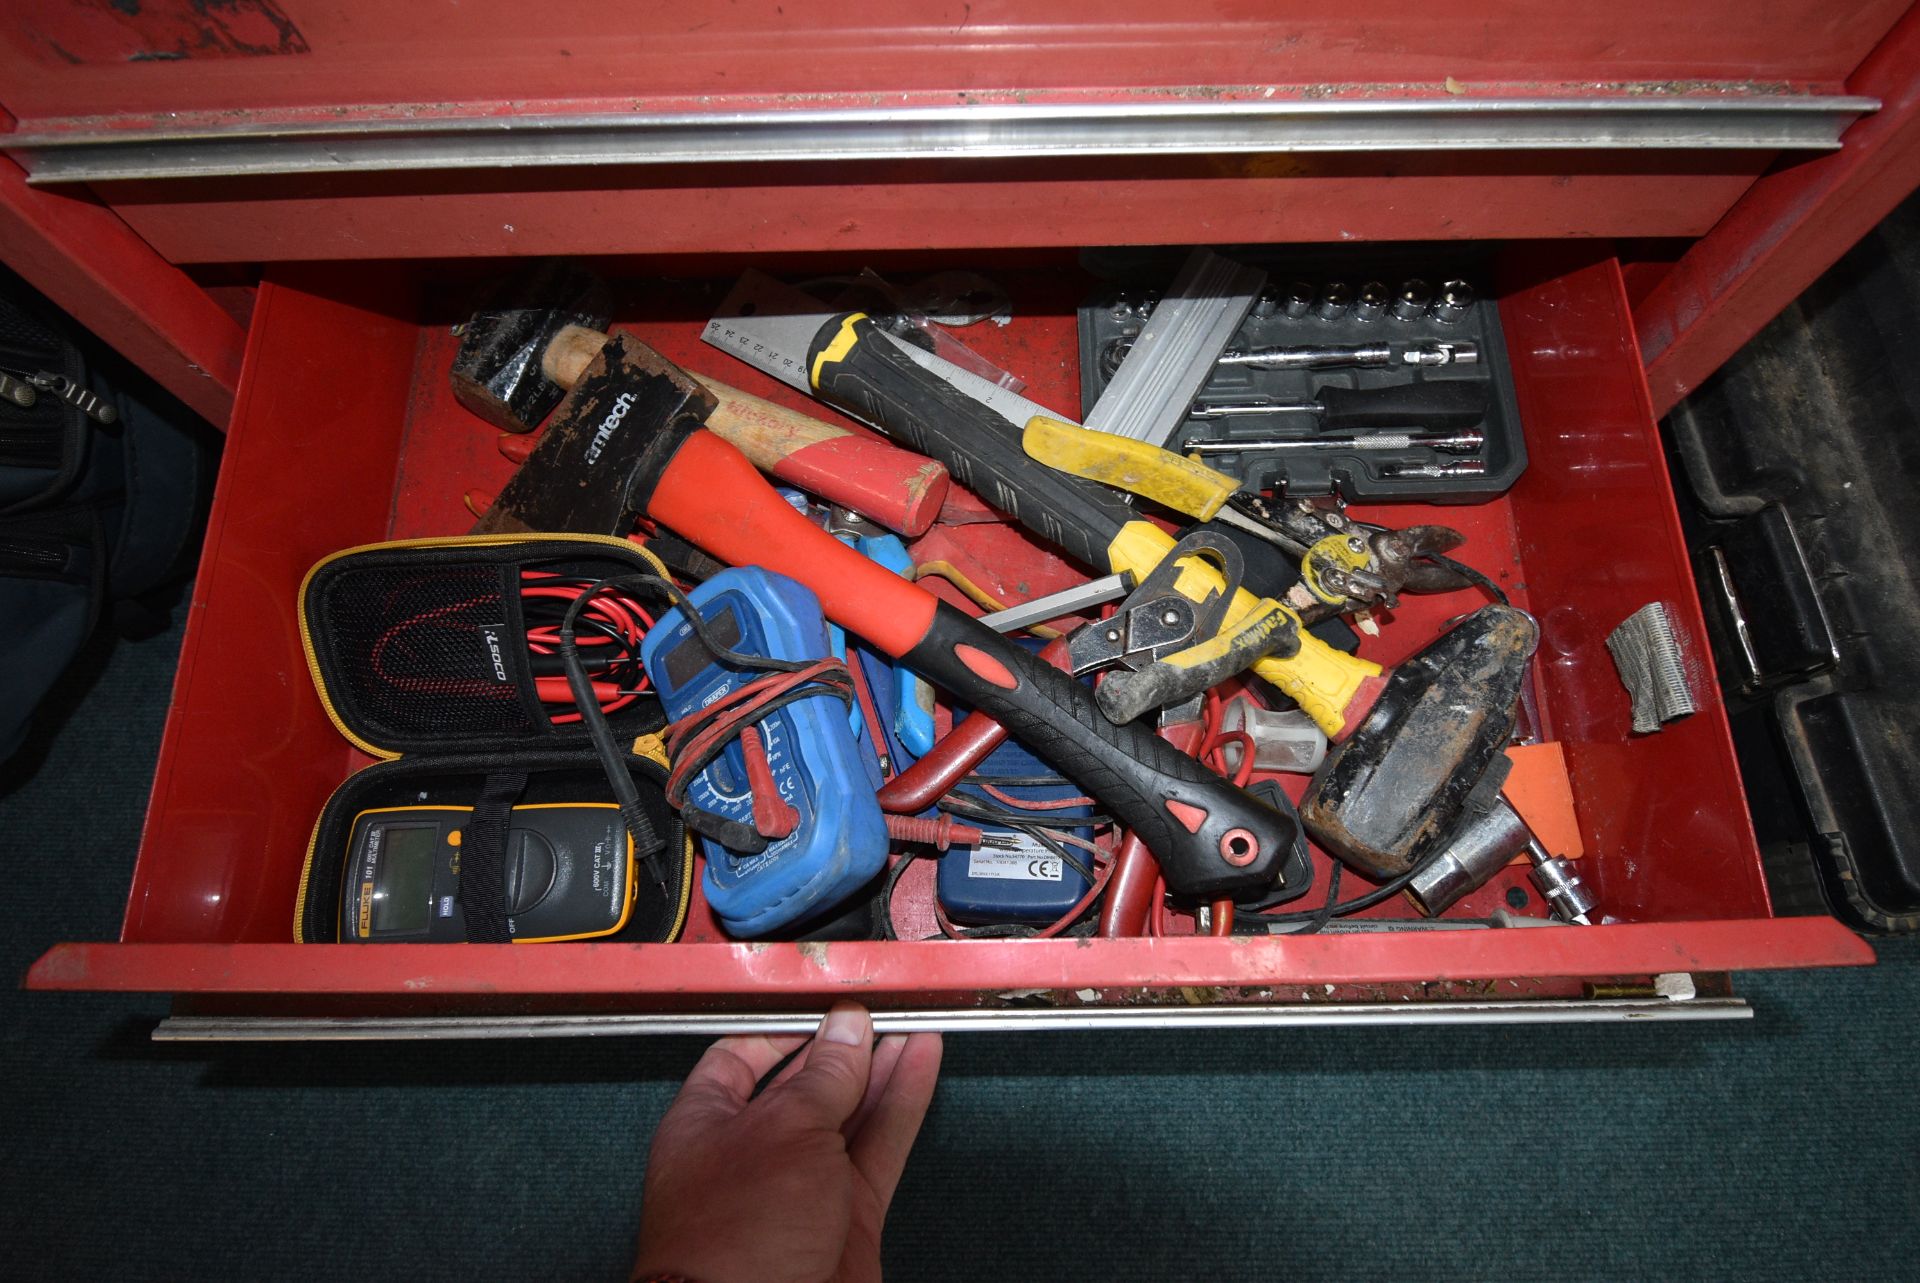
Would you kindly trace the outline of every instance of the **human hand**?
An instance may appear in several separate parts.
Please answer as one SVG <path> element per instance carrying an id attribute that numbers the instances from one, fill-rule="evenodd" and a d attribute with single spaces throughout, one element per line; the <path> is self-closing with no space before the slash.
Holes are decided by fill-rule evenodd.
<path id="1" fill-rule="evenodd" d="M 674 1273 L 704 1283 L 880 1279 L 880 1236 L 890 1202 L 931 1099 L 943 1051 L 939 1034 L 888 1035 L 875 1044 L 871 1020 L 864 1008 L 844 1002 L 833 1006 L 814 1037 L 724 1037 L 703 1055 L 655 1131 L 645 1182 L 635 1278 Z M 752 1094 L 759 1079 L 801 1046 L 806 1046 L 757 1097 Z"/>

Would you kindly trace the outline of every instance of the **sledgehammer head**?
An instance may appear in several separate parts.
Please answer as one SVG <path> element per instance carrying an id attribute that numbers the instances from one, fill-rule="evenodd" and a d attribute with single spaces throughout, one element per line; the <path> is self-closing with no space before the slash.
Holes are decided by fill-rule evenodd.
<path id="1" fill-rule="evenodd" d="M 1386 881 L 1410 870 L 1434 842 L 1445 839 L 1457 825 L 1467 800 L 1512 737 L 1518 696 L 1539 637 L 1533 617 L 1509 606 L 1488 605 L 1394 669 L 1380 697 L 1361 725 L 1328 755 L 1299 809 L 1311 835 L 1326 849 L 1372 881 Z"/>

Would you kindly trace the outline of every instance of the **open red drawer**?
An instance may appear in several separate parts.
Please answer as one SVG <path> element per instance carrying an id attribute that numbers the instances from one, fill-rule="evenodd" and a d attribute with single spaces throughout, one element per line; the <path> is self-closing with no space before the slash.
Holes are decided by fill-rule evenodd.
<path id="1" fill-rule="evenodd" d="M 1871 962 L 1868 946 L 1829 918 L 1772 918 L 1722 707 L 1708 682 L 1702 711 L 1654 736 L 1630 737 L 1628 703 L 1603 644 L 1607 632 L 1641 604 L 1662 599 L 1705 664 L 1701 622 L 1617 263 L 1588 247 L 1508 250 L 1495 277 L 1532 464 L 1506 497 L 1435 514 L 1470 534 L 1469 558 L 1501 580 L 1543 627 L 1534 691 L 1545 734 L 1565 744 L 1586 851 L 1584 870 L 1615 923 L 1597 927 L 1202 939 L 734 944 L 699 926 L 676 945 L 306 947 L 289 942 L 296 884 L 313 820 L 331 790 L 363 761 L 333 729 L 311 687 L 295 624 L 296 589 L 310 564 L 348 544 L 466 529 L 465 490 L 496 488 L 510 469 L 494 450 L 494 432 L 454 405 L 445 385 L 455 314 L 432 283 L 380 264 L 272 269 L 261 287 L 210 534 L 120 942 L 60 945 L 35 964 L 29 983 L 40 988 L 153 990 L 218 995 L 392 995 L 381 1007 L 406 1012 L 470 1000 L 555 1010 L 818 1007 L 822 995 L 859 995 L 879 1005 L 970 1005 L 1007 990 L 1109 991 L 1209 986 L 1276 1001 L 1393 995 L 1436 981 L 1517 981 L 1498 995 L 1579 993 L 1579 979 Z M 1026 376 L 1032 398 L 1071 415 L 1077 408 L 1073 306 L 1085 284 L 1070 265 L 1008 267 L 1018 320 L 976 339 L 984 354 Z M 716 291 L 675 287 L 652 315 L 622 317 L 670 357 L 793 405 L 804 400 L 702 346 L 697 336 Z M 1465 599 L 1434 598 L 1415 603 L 1363 653 L 1390 662 L 1411 651 Z M 1463 906 L 1489 910 L 1519 875 L 1511 869 Z M 727 280 L 742 261 L 674 268 L 676 273 Z M 1402 505 L 1391 520 L 1420 519 Z"/>

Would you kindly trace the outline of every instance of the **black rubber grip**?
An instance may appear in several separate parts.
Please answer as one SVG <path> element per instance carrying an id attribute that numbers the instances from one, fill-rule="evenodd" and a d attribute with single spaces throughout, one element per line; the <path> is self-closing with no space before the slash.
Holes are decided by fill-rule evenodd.
<path id="1" fill-rule="evenodd" d="M 1157 858 L 1169 889 L 1177 895 L 1208 899 L 1270 887 L 1296 841 L 1297 822 L 1217 775 L 1138 724 L 1114 725 L 1098 710 L 1092 691 L 954 608 L 941 603 L 925 638 L 902 658 L 906 666 L 1003 724 L 1011 735 L 1090 794 L 1121 825 L 1132 830 Z"/>
<path id="2" fill-rule="evenodd" d="M 1331 386 L 1322 389 L 1314 399 L 1326 409 L 1317 426 L 1326 429 L 1379 428 L 1421 428 L 1444 429 L 1470 428 L 1483 421 L 1488 411 L 1488 391 L 1486 383 L 1461 380 L 1427 380 L 1369 389 L 1360 389 Z"/>
<path id="3" fill-rule="evenodd" d="M 807 356 L 820 396 L 879 426 L 903 446 L 936 460 L 986 502 L 1088 566 L 1108 569 L 1108 546 L 1135 512 L 1105 488 L 1042 465 L 1024 453 L 1022 428 L 915 364 L 868 318 L 855 312 L 834 317 L 820 332 Z M 822 362 L 818 358 L 842 335 L 850 319 L 856 341 L 843 356 Z"/>

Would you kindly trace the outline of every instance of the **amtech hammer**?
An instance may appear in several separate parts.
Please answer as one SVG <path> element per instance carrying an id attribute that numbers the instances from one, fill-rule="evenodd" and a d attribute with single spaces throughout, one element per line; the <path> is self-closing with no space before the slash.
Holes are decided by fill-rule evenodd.
<path id="1" fill-rule="evenodd" d="M 479 417 L 511 434 L 529 434 L 555 408 L 605 342 L 612 297 L 605 283 L 563 260 L 541 260 L 512 276 L 463 325 L 450 379 L 455 398 Z M 911 537 L 924 533 L 939 513 L 949 488 L 946 468 L 870 435 L 830 424 L 702 377 L 719 402 L 707 426 L 741 450 L 760 469 Z M 532 453 L 531 442 L 516 436 L 502 452 L 519 463 Z"/>
<path id="2" fill-rule="evenodd" d="M 702 385 L 630 335 L 616 335 L 593 357 L 522 471 L 504 488 L 476 531 L 610 531 L 644 514 L 729 563 L 759 565 L 798 580 L 816 592 L 828 617 L 993 718 L 1100 802 L 1117 824 L 1132 831 L 1158 859 L 1169 888 L 1181 896 L 1216 898 L 1270 885 L 1296 838 L 1294 820 L 1244 792 L 1136 723 L 1115 726 L 1098 710 L 1090 691 L 966 615 L 870 561 L 806 520 L 779 496 L 739 451 L 701 426 L 716 400 Z"/>

